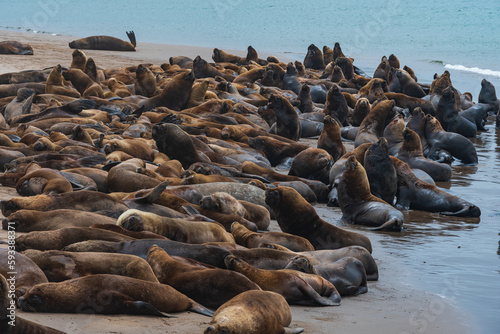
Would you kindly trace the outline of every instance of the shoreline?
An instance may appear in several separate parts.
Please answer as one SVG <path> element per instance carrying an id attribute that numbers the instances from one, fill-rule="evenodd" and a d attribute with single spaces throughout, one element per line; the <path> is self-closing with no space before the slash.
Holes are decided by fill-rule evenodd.
<path id="1" fill-rule="evenodd" d="M 375 328 L 377 332 L 394 333 L 431 333 L 442 332 L 469 333 L 478 331 L 471 316 L 463 309 L 457 308 L 450 300 L 417 287 L 415 280 L 417 274 L 388 251 L 381 242 L 381 237 L 375 232 L 361 231 L 371 238 L 374 248 L 374 257 L 379 265 L 380 279 L 376 282 L 368 282 L 368 293 L 354 297 L 344 298 L 340 307 L 310 307 L 292 306 L 292 326 L 305 328 L 305 333 L 330 333 L 334 327 L 337 332 L 364 333 Z M 193 313 L 176 314 L 177 318 L 170 319 L 130 316 L 104 316 L 65 314 L 39 314 L 23 312 L 17 309 L 18 316 L 63 330 L 70 330 L 75 333 L 108 333 L 113 332 L 128 333 L 132 332 L 159 333 L 168 328 L 168 333 L 198 333 L 205 328 L 210 319 Z M 43 34 L 1 31 L 5 39 L 14 39 L 31 44 L 34 49 L 34 56 L 0 55 L 0 73 L 33 69 L 40 69 L 58 64 L 69 66 L 72 52 L 67 43 L 76 38 L 71 36 L 58 36 Z M 88 57 L 93 57 L 97 65 L 107 68 L 116 68 L 143 62 L 160 64 L 168 60 L 171 56 L 182 55 L 194 57 L 198 55 L 210 62 L 213 48 L 149 43 L 140 43 L 139 51 L 132 52 L 84 50 Z M 317 213 L 330 223 L 336 224 L 340 218 L 339 212 L 322 205 L 316 205 Z M 0 187 L 0 198 L 5 199 L 18 196 L 13 188 Z M 246 55 L 246 51 L 225 49 L 223 50 L 242 56 Z M 285 63 L 289 54 L 273 53 Z M 3 230 L 0 233 L 0 240 L 6 240 L 7 232 Z M 258 52 L 262 59 L 271 54 Z M 278 230 L 277 223 L 273 221 L 272 230 Z M 360 230 L 351 227 L 347 229 Z"/>

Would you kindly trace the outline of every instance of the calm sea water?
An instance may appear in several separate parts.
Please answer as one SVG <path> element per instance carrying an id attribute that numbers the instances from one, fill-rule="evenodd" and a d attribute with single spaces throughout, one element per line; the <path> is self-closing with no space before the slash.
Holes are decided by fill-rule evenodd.
<path id="1" fill-rule="evenodd" d="M 281 3 L 260 0 L 248 1 L 236 0 L 204 1 L 198 0 L 141 2 L 126 0 L 119 1 L 87 0 L 30 0 L 16 1 L 0 0 L 0 29 L 79 36 L 110 35 L 126 39 L 125 31 L 135 30 L 139 47 L 141 42 L 148 42 L 213 47 L 245 50 L 249 44 L 259 51 L 286 53 L 290 56 L 302 60 L 309 44 L 313 43 L 320 47 L 340 42 L 345 54 L 355 59 L 355 64 L 371 75 L 383 55 L 396 54 L 403 65 L 411 66 L 421 82 L 431 83 L 433 74 L 449 69 L 455 88 L 471 92 L 476 100 L 480 90 L 480 80 L 485 78 L 500 88 L 500 0 L 485 0 L 478 2 L 459 0 L 424 1 L 407 3 L 399 0 L 364 1 L 305 1 L 291 0 Z M 475 141 L 479 156 L 479 164 L 473 168 L 453 164 L 454 175 L 453 182 L 439 185 L 481 207 L 481 219 L 469 219 L 446 217 L 433 214 L 411 212 L 406 214 L 407 230 L 396 236 L 389 234 L 373 234 L 373 238 L 380 238 L 384 247 L 400 258 L 415 271 L 416 281 L 427 289 L 455 300 L 457 304 L 472 313 L 485 333 L 497 333 L 500 328 L 500 250 L 499 246 L 500 218 L 500 134 L 490 123 L 489 132 L 480 134 Z"/>

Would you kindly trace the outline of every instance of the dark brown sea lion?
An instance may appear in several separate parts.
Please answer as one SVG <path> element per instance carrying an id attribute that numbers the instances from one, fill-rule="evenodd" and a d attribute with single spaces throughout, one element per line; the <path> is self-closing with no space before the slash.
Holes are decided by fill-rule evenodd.
<path id="1" fill-rule="evenodd" d="M 399 151 L 395 157 L 405 162 L 413 169 L 421 169 L 430 175 L 435 182 L 445 182 L 450 180 L 452 171 L 450 166 L 447 164 L 437 162 L 424 157 L 422 149 L 421 141 L 417 133 L 410 129 L 406 128 L 403 132 L 404 142 Z"/>
<path id="2" fill-rule="evenodd" d="M 283 187 L 277 187 L 276 189 L 266 189 L 266 202 L 271 208 L 275 214 L 278 223 L 283 232 L 298 235 L 309 240 L 315 249 L 335 249 L 347 246 L 358 245 L 365 247 L 368 251 L 372 251 L 370 240 L 365 236 L 356 232 L 347 231 L 327 223 L 318 216 L 314 207 L 307 202 L 298 192 L 291 188 Z"/>
<path id="3" fill-rule="evenodd" d="M 275 113 L 277 118 L 276 125 L 276 134 L 295 141 L 298 141 L 301 136 L 301 129 L 299 119 L 297 113 L 291 104 L 288 100 L 284 98 L 279 96 L 273 95 L 270 99 L 269 106 Z"/>
<path id="4" fill-rule="evenodd" d="M 116 224 L 116 219 L 91 212 L 67 209 L 61 209 L 57 210 L 44 211 L 26 210 L 20 210 L 12 214 L 3 220 L 2 225 L 3 229 L 8 229 L 9 224 L 15 228 L 17 232 L 45 231 L 50 230 L 55 230 L 67 227 L 89 227 L 93 224 Z"/>
<path id="5" fill-rule="evenodd" d="M 303 332 L 303 328 L 288 328 L 292 319 L 291 310 L 286 300 L 280 294 L 269 291 L 258 291 L 252 290 L 241 293 L 224 304 L 215 312 L 204 334 L 235 334 L 240 333 L 257 334 L 261 333 L 272 334 L 294 334 Z"/>
<path id="6" fill-rule="evenodd" d="M 369 103 L 368 99 L 364 98 L 359 98 L 356 103 L 356 104 L 352 113 L 351 121 L 351 125 L 354 126 L 360 126 L 365 117 L 370 113 L 371 107 L 370 103 Z"/>
<path id="7" fill-rule="evenodd" d="M 341 68 L 343 73 L 346 80 L 348 80 L 352 79 L 355 75 L 354 71 L 353 60 L 352 58 L 348 58 L 344 56 L 339 55 L 336 59 L 335 56 L 335 49 L 334 47 L 334 52 L 335 64 Z"/>
<path id="8" fill-rule="evenodd" d="M 395 102 L 391 100 L 380 101 L 375 107 L 372 108 L 370 112 L 365 118 L 362 122 L 359 128 L 358 133 L 355 140 L 355 148 L 364 143 L 373 143 L 377 142 L 382 135 L 387 122 L 389 117 L 389 121 L 392 120 L 392 114 Z"/>
<path id="9" fill-rule="evenodd" d="M 323 278 L 317 275 L 303 273 L 293 270 L 279 269 L 281 270 L 265 270 L 257 268 L 249 264 L 233 255 L 229 255 L 225 260 L 226 265 L 228 269 L 236 271 L 244 275 L 252 281 L 259 285 L 263 290 L 276 292 L 282 295 L 291 304 L 310 305 L 333 306 L 340 305 L 340 296 L 333 285 Z"/>
<path id="10" fill-rule="evenodd" d="M 33 48 L 28 44 L 21 43 L 16 41 L 4 41 L 0 42 L 0 54 L 4 54 L 25 55 L 33 55 Z"/>
<path id="11" fill-rule="evenodd" d="M 272 166 L 276 166 L 280 164 L 283 160 L 289 157 L 293 157 L 305 149 L 309 148 L 309 146 L 305 144 L 299 143 L 286 143 L 278 139 L 266 136 L 259 136 L 255 137 L 248 137 L 248 143 L 251 147 L 264 152 L 266 155 Z"/>
<path id="12" fill-rule="evenodd" d="M 398 70 L 397 71 L 397 76 L 401 85 L 402 91 L 402 93 L 413 97 L 420 98 L 424 97 L 426 94 L 422 88 L 406 71 L 400 69 Z"/>
<path id="13" fill-rule="evenodd" d="M 408 108 L 411 114 L 415 108 L 419 107 L 427 114 L 436 115 L 436 109 L 432 102 L 419 98 L 409 96 L 405 94 L 392 92 L 386 92 L 384 93 L 387 98 L 396 102 L 396 106 L 403 108 Z"/>
<path id="14" fill-rule="evenodd" d="M 140 107 L 144 107 L 145 112 L 157 107 L 165 107 L 177 111 L 184 109 L 188 102 L 195 76 L 193 71 L 189 71 L 189 73 L 180 73 L 170 79 L 164 87 L 160 94 L 141 101 L 138 103 Z"/>
<path id="15" fill-rule="evenodd" d="M 274 232 L 256 233 L 249 230 L 239 223 L 233 223 L 231 230 L 232 233 L 235 238 L 236 243 L 248 248 L 257 248 L 261 242 L 275 243 L 284 246 L 293 251 L 311 251 L 315 249 L 307 239 L 295 235 L 279 232 Z"/>
<path id="16" fill-rule="evenodd" d="M 326 184 L 328 183 L 329 177 L 329 171 L 334 162 L 334 160 L 328 152 L 320 148 L 308 148 L 298 154 L 293 160 L 288 175 L 295 176 L 307 179 L 318 180 Z"/>
<path id="17" fill-rule="evenodd" d="M 340 127 L 334 119 L 327 115 L 325 117 L 323 122 L 324 126 L 317 143 L 317 148 L 323 149 L 330 154 L 333 159 L 333 162 L 337 161 L 338 159 L 346 153 L 346 149 L 342 142 Z"/>
<path id="18" fill-rule="evenodd" d="M 481 82 L 481 89 L 478 98 L 478 102 L 481 103 L 488 104 L 490 107 L 493 113 L 497 113 L 500 109 L 500 101 L 497 97 L 495 88 L 491 82 L 490 82 L 485 79 L 484 78 Z"/>
<path id="19" fill-rule="evenodd" d="M 311 44 L 308 48 L 308 50 L 304 60 L 304 66 L 307 68 L 315 69 L 317 70 L 321 70 L 325 68 L 325 64 L 321 50 L 318 48 L 313 44 Z"/>
<path id="20" fill-rule="evenodd" d="M 18 304 L 22 310 L 32 312 L 69 313 L 116 314 L 138 314 L 160 316 L 165 316 L 162 312 L 174 312 L 191 311 L 210 316 L 212 312 L 171 287 L 164 284 L 117 275 L 97 274 L 57 283 L 46 283 L 37 285 L 19 299 Z"/>
<path id="21" fill-rule="evenodd" d="M 436 74 L 434 75 L 434 79 L 432 83 L 431 84 L 429 92 L 430 95 L 442 95 L 443 91 L 449 86 L 452 86 L 452 83 L 450 79 L 450 75 L 449 71 L 446 70 L 440 77 Z"/>
<path id="22" fill-rule="evenodd" d="M 1 333 L 8 334 L 66 334 L 64 332 L 45 326 L 23 319 L 16 315 L 16 306 L 15 301 L 11 299 L 11 295 L 9 283 L 5 277 L 0 274 L 0 309 L 1 307 L 0 316 L 0 329 Z"/>
<path id="23" fill-rule="evenodd" d="M 391 158 L 396 169 L 398 177 L 398 185 L 397 206 L 403 209 L 410 209 L 434 212 L 439 212 L 439 214 L 463 217 L 478 217 L 482 214 L 480 208 L 460 198 L 450 194 L 433 185 L 425 182 L 416 177 L 406 163 L 396 158 Z"/>
<path id="24" fill-rule="evenodd" d="M 120 39 L 114 37 L 108 36 L 92 36 L 80 39 L 75 40 L 69 43 L 69 47 L 73 49 L 84 49 L 101 50 L 124 51 L 135 51 L 136 43 L 135 32 L 131 31 L 126 33 L 130 41 L 131 42 L 124 41 Z"/>
<path id="25" fill-rule="evenodd" d="M 158 279 L 160 283 L 167 284 L 190 298 L 208 307 L 216 309 L 229 300 L 242 292 L 250 290 L 260 290 L 260 287 L 243 275 L 232 271 L 215 268 L 205 268 L 191 265 L 180 262 L 174 259 L 161 248 L 157 246 L 152 246 L 148 252 L 147 261 Z"/>
<path id="26" fill-rule="evenodd" d="M 392 205 L 397 191 L 397 177 L 395 169 L 389 157 L 387 140 L 382 136 L 377 143 L 372 144 L 365 154 L 363 166 L 364 166 L 369 183 L 370 192 L 377 197 Z"/>
<path id="27" fill-rule="evenodd" d="M 8 124 L 13 123 L 15 118 L 22 115 L 31 113 L 31 108 L 33 101 L 33 99 L 36 93 L 33 89 L 27 88 L 21 88 L 17 90 L 16 97 L 6 105 L 3 111 L 3 117 Z"/>
<path id="28" fill-rule="evenodd" d="M 403 115 L 399 115 L 391 121 L 385 128 L 383 133 L 383 137 L 387 140 L 388 148 L 389 146 L 389 155 L 395 156 L 399 151 L 404 142 L 403 133 L 405 127 L 405 123 Z"/>
<path id="29" fill-rule="evenodd" d="M 15 300 L 24 294 L 35 285 L 48 282 L 46 275 L 43 272 L 30 258 L 13 250 L 13 245 L 12 248 L 0 248 L 0 274 L 6 277 L 10 281 L 15 281 L 14 287 L 9 292 L 13 300 Z"/>
<path id="30" fill-rule="evenodd" d="M 458 133 L 468 138 L 474 138 L 477 134 L 477 128 L 475 122 L 470 121 L 459 114 L 460 108 L 460 100 L 458 91 L 450 85 L 443 92 L 438 104 L 436 112 L 436 117 L 445 131 Z"/>
<path id="31" fill-rule="evenodd" d="M 395 209 L 389 204 L 370 193 L 370 187 L 366 172 L 362 165 L 357 161 L 355 156 L 351 156 L 347 159 L 346 168 L 339 182 L 338 191 L 338 201 L 343 214 L 343 220 L 353 223 L 374 227 L 374 229 L 388 229 L 397 231 L 401 230 L 403 223 L 403 216 L 401 212 Z"/>
<path id="32" fill-rule="evenodd" d="M 345 296 L 362 294 L 368 292 L 367 283 L 367 279 L 365 269 L 362 262 L 353 257 L 345 257 L 333 263 L 329 264 L 312 265 L 308 258 L 299 255 L 292 260 L 287 266 L 286 269 L 291 269 L 313 274 L 318 275 L 326 279 L 335 286 L 342 297 Z"/>
<path id="33" fill-rule="evenodd" d="M 98 274 L 108 274 L 126 276 L 152 282 L 159 282 L 151 268 L 145 260 L 139 257 L 131 255 L 91 252 L 70 252 L 54 250 L 41 251 L 30 249 L 23 253 L 41 268 L 50 282 L 59 282 L 79 277 Z"/>
<path id="34" fill-rule="evenodd" d="M 40 194 L 47 194 L 47 195 L 72 192 L 73 188 L 71 184 L 59 171 L 46 168 L 42 168 L 31 172 L 19 179 L 16 188 L 18 193 L 23 196 L 32 196 Z"/>

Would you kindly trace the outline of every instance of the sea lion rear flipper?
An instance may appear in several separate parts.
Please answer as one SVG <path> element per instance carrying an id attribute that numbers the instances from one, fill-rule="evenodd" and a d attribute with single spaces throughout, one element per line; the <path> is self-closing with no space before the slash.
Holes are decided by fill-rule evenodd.
<path id="1" fill-rule="evenodd" d="M 161 312 L 152 305 L 149 303 L 141 301 L 125 301 L 124 304 L 131 315 L 132 314 L 149 315 L 170 318 L 176 318 L 175 316 L 169 315 L 165 313 Z"/>
<path id="2" fill-rule="evenodd" d="M 94 108 L 98 105 L 95 101 L 87 99 L 77 99 L 66 104 L 59 108 L 65 111 L 73 114 L 77 114 L 81 112 L 82 110 L 87 109 L 92 109 Z"/>
<path id="3" fill-rule="evenodd" d="M 126 32 L 127 35 L 131 43 L 135 48 L 136 46 L 136 39 L 134 31 L 129 31 L 131 32 Z"/>
<path id="4" fill-rule="evenodd" d="M 193 306 L 188 310 L 194 312 L 210 317 L 212 317 L 214 313 L 215 312 L 195 302 L 193 302 Z"/>
<path id="5" fill-rule="evenodd" d="M 135 198 L 133 201 L 137 203 L 147 203 L 151 204 L 155 202 L 159 197 L 164 190 L 165 190 L 169 183 L 168 181 L 164 181 L 156 186 L 149 194 L 143 197 Z"/>
<path id="6" fill-rule="evenodd" d="M 371 230 L 380 230 L 384 229 L 396 231 L 401 231 L 402 227 L 403 224 L 396 218 L 391 218 L 383 224 L 377 227 L 371 228 L 368 229 Z"/>
<path id="7" fill-rule="evenodd" d="M 35 95 L 35 93 L 33 93 L 26 99 L 22 107 L 22 114 L 30 114 L 31 112 L 31 110 L 33 99 Z"/>
<path id="8" fill-rule="evenodd" d="M 304 329 L 302 328 L 290 328 L 286 327 L 285 329 L 284 327 L 284 334 L 296 334 L 304 332 Z"/>
<path id="9" fill-rule="evenodd" d="M 306 282 L 304 281 L 305 285 L 302 285 L 298 287 L 301 292 L 306 296 L 309 297 L 309 300 L 304 300 L 305 303 L 298 303 L 302 305 L 307 305 L 307 303 L 314 303 L 311 305 L 334 306 L 340 306 L 340 295 L 336 295 L 333 293 L 330 297 L 322 296 L 315 290 Z"/>

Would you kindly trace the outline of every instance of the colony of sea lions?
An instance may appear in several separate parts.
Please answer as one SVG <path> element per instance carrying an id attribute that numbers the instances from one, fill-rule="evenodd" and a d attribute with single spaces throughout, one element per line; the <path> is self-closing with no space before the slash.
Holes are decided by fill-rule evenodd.
<path id="1" fill-rule="evenodd" d="M 478 103 L 452 86 L 449 71 L 436 76 L 430 85 L 420 83 L 409 66 L 402 68 L 396 55 L 384 56 L 372 77 L 361 71 L 336 43 L 334 48 L 310 46 L 303 62 L 285 63 L 274 57 L 260 58 L 251 45 L 245 58 L 214 48 L 213 61 L 176 55 L 163 64 L 134 64 L 121 68 L 100 69 L 98 59 L 88 58 L 82 50 L 74 50 L 72 64 L 54 64 L 47 69 L 1 75 L 0 84 L 0 184 L 15 188 L 20 196 L 0 202 L 4 229 L 14 226 L 18 233 L 11 249 L 26 253 L 27 258 L 17 252 L 20 285 L 13 296 L 21 310 L 43 312 L 91 312 L 109 314 L 138 314 L 168 317 L 164 312 L 193 311 L 213 317 L 204 333 L 300 333 L 302 329 L 290 329 L 291 314 L 288 304 L 339 306 L 342 297 L 369 292 L 368 281 L 380 278 L 369 238 L 363 232 L 364 228 L 400 231 L 405 228 L 403 210 L 423 210 L 453 216 L 480 217 L 480 208 L 437 187 L 434 182 L 453 179 L 450 163 L 477 164 L 477 152 L 469 138 L 480 134 L 489 115 L 499 115 L 499 103 L 493 86 L 484 79 Z M 132 32 L 130 43 L 98 35 L 69 43 L 75 49 L 135 50 L 135 39 Z M 313 205 L 318 202 L 340 207 L 343 222 L 356 225 L 355 231 L 330 224 L 318 215 Z M 36 324 L 29 324 L 26 333 L 35 332 Z M 106 296 L 94 306 L 91 299 Z M 0 253 L 4 264 L 8 255 L 7 251 Z M 2 312 L 2 329 L 8 320 Z"/>

